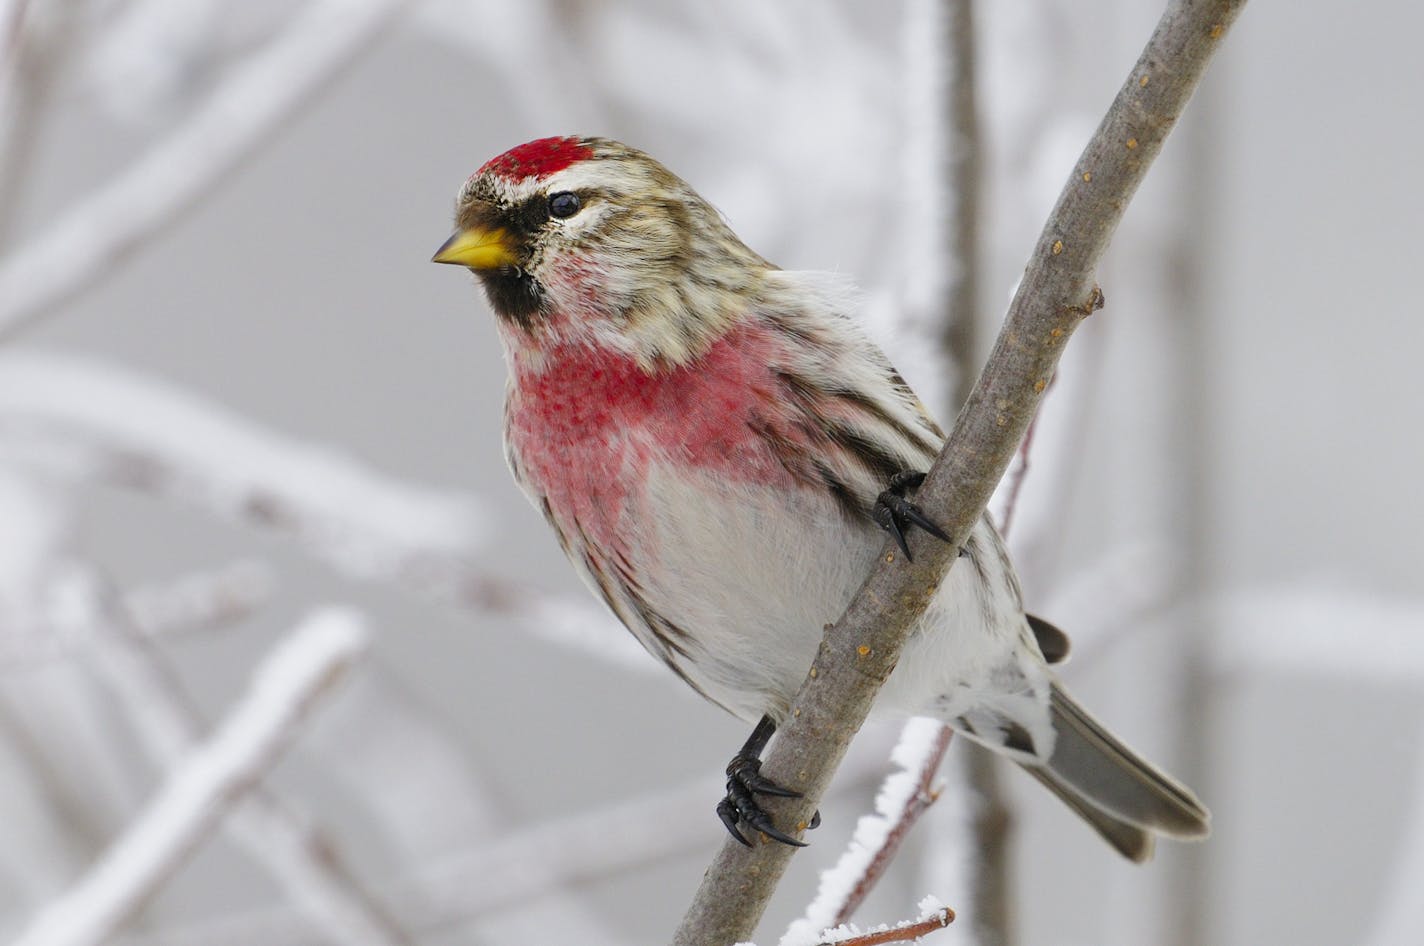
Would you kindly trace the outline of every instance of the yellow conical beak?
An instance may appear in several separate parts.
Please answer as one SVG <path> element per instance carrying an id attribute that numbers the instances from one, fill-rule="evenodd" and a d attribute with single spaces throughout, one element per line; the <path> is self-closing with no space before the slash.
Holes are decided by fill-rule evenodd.
<path id="1" fill-rule="evenodd" d="M 486 229 L 476 227 L 456 232 L 439 249 L 432 258 L 432 262 L 462 265 L 476 271 L 493 270 L 517 265 L 518 259 L 515 250 L 504 228 Z"/>

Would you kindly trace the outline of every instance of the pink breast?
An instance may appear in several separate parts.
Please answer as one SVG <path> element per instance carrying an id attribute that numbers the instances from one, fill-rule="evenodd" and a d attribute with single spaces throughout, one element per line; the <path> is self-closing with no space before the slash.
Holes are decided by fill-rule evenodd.
<path id="1" fill-rule="evenodd" d="M 804 435 L 789 422 L 785 398 L 772 366 L 776 355 L 775 343 L 765 329 L 747 323 L 719 339 L 705 355 L 688 364 L 648 374 L 629 356 L 584 346 L 551 353 L 539 372 L 517 371 L 507 417 L 507 431 L 525 478 L 545 496 L 565 529 L 574 521 L 594 539 L 613 542 L 626 527 L 625 514 L 636 513 L 652 464 L 685 465 L 729 481 L 790 482 L 792 477 L 760 431 L 775 430 L 779 439 L 804 443 Z"/>

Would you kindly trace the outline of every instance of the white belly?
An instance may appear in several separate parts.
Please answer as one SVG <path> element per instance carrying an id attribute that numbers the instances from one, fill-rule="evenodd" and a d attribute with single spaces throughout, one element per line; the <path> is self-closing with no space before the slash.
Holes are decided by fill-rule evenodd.
<path id="1" fill-rule="evenodd" d="M 839 618 L 883 548 L 884 534 L 868 522 L 850 523 L 829 494 L 808 490 L 785 493 L 699 474 L 691 479 L 654 468 L 648 484 L 648 526 L 638 556 L 657 567 L 638 568 L 645 596 L 654 609 L 688 631 L 694 642 L 691 656 L 677 659 L 678 668 L 712 699 L 748 721 L 767 713 L 780 720 L 805 676 L 827 625 Z M 1023 674 L 1020 638 L 1026 631 L 1014 587 L 985 524 L 980 523 L 970 544 L 980 564 L 963 559 L 949 574 L 877 702 L 876 711 L 903 714 L 928 713 L 950 720 L 984 701 L 985 689 L 1038 690 Z"/>

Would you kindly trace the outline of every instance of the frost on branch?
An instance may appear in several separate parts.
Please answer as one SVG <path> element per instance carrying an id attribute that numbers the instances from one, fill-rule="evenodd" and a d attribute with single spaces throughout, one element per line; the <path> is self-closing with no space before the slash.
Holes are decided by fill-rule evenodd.
<path id="1" fill-rule="evenodd" d="M 875 800 L 875 813 L 860 818 L 847 848 L 833 867 L 822 872 L 817 893 L 801 918 L 793 922 L 781 939 L 780 946 L 803 946 L 816 941 L 821 931 L 845 922 L 877 881 L 915 821 L 935 801 L 940 787 L 931 783 L 949 742 L 950 730 L 934 719 L 916 718 L 907 722 L 890 757 L 897 769 L 885 778 Z"/>
<path id="2" fill-rule="evenodd" d="M 946 927 L 955 919 L 954 911 L 943 905 L 934 895 L 926 895 L 918 904 L 919 914 L 917 920 L 900 922 L 892 926 L 884 924 L 863 931 L 850 924 L 843 924 L 810 937 L 796 940 L 798 946 L 884 946 L 919 942 L 921 938 Z M 753 944 L 739 944 L 739 946 L 753 946 Z"/>
<path id="3" fill-rule="evenodd" d="M 0 458 L 15 459 L 74 480 L 125 484 L 199 508 L 230 521 L 255 521 L 286 533 L 339 568 L 365 578 L 400 572 L 416 577 L 433 561 L 474 551 L 485 533 L 485 520 L 468 495 L 416 487 L 369 470 L 346 456 L 265 430 L 225 408 L 106 363 L 82 357 L 12 352 L 0 357 Z"/>
<path id="4" fill-rule="evenodd" d="M 268 45 L 245 62 L 171 133 L 134 163 L 85 196 L 34 239 L 0 260 L 0 338 L 15 330 L 19 324 L 88 289 L 117 268 L 114 264 L 219 185 L 225 175 L 258 148 L 309 96 L 376 37 L 400 6 L 399 0 L 317 0 L 304 6 L 299 16 Z M 84 254 L 74 254 L 75 246 L 85 246 Z"/>
<path id="5" fill-rule="evenodd" d="M 211 737 L 184 757 L 138 816 L 71 890 L 44 908 L 15 942 L 15 946 L 96 946 L 114 933 L 196 849 L 230 808 L 265 775 L 295 736 L 298 727 L 320 698 L 328 693 L 363 653 L 368 635 L 363 621 L 352 612 L 330 609 L 312 615 L 267 657 L 255 674 L 247 695 Z"/>

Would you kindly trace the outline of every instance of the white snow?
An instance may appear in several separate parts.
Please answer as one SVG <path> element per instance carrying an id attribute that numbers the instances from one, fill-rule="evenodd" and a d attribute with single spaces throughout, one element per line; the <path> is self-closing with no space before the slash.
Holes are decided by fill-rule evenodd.
<path id="1" fill-rule="evenodd" d="M 905 725 L 890 758 L 898 768 L 885 778 L 875 800 L 875 812 L 861 817 L 845 850 L 835 865 L 821 873 L 817 893 L 801 917 L 791 924 L 779 942 L 779 946 L 809 946 L 824 939 L 823 933 L 832 926 L 854 888 L 864 879 L 866 871 L 885 844 L 892 830 L 919 789 L 920 774 L 936 747 L 936 740 L 943 727 L 938 721 L 926 718 L 911 718 Z"/>
<path id="2" fill-rule="evenodd" d="M 76 885 L 39 912 L 12 946 L 96 946 L 112 934 L 211 833 L 221 816 L 270 769 L 318 698 L 329 691 L 365 650 L 368 635 L 363 618 L 349 610 L 331 608 L 313 614 L 266 658 L 255 673 L 249 692 L 214 734 L 180 761 L 148 804 Z"/>

